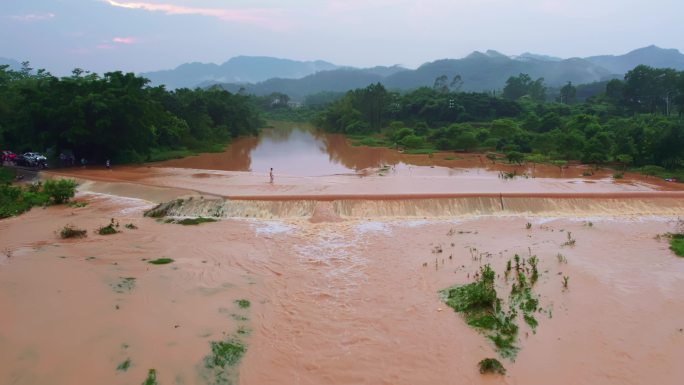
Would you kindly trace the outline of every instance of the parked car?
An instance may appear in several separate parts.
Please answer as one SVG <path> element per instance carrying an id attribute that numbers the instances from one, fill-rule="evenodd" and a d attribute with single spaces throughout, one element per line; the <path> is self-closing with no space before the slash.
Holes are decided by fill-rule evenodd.
<path id="1" fill-rule="evenodd" d="M 17 155 L 11 151 L 7 150 L 5 150 L 0 153 L 0 161 L 5 162 L 10 162 L 14 163 L 16 161 Z"/>
<path id="2" fill-rule="evenodd" d="M 47 168 L 47 159 L 44 155 L 34 152 L 28 152 L 17 157 L 16 161 L 17 165 L 29 167 L 34 167 Z"/>

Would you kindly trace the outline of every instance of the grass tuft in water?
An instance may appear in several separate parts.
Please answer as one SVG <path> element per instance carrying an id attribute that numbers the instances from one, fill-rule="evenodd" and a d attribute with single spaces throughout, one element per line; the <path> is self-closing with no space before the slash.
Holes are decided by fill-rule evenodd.
<path id="1" fill-rule="evenodd" d="M 230 340 L 226 341 L 211 341 L 211 354 L 205 357 L 205 366 L 208 368 L 224 368 L 235 365 L 240 361 L 246 350 L 245 346 L 241 341 L 235 340 Z"/>
<path id="2" fill-rule="evenodd" d="M 245 309 L 249 308 L 251 304 L 249 300 L 244 299 L 240 299 L 235 301 L 235 303 L 237 303 L 240 308 Z"/>
<path id="3" fill-rule="evenodd" d="M 505 375 L 506 371 L 504 367 L 501 362 L 494 358 L 485 358 L 478 363 L 479 370 L 481 374 L 496 374 Z"/>
<path id="4" fill-rule="evenodd" d="M 85 230 L 76 228 L 74 225 L 68 224 L 62 228 L 60 232 L 60 236 L 62 239 L 75 238 L 82 238 L 87 236 L 87 231 Z"/>
<path id="5" fill-rule="evenodd" d="M 670 237 L 670 250 L 672 250 L 677 256 L 684 257 L 684 234 L 672 234 Z"/>
<path id="6" fill-rule="evenodd" d="M 131 365 L 131 361 L 130 358 L 127 358 L 127 359 L 118 365 L 116 369 L 118 371 L 127 371 Z"/>
<path id="7" fill-rule="evenodd" d="M 204 223 L 215 222 L 218 220 L 211 218 L 206 218 L 201 217 L 197 218 L 188 218 L 176 221 L 175 222 L 176 224 L 185 225 L 183 226 L 194 225 L 198 225 Z"/>
<path id="8" fill-rule="evenodd" d="M 99 227 L 96 231 L 99 235 L 110 235 L 115 234 L 119 232 L 119 223 L 117 222 L 112 218 L 110 222 L 107 226 L 103 226 Z"/>
<path id="9" fill-rule="evenodd" d="M 154 369 L 150 369 L 149 368 L 147 377 L 145 380 L 142 384 L 143 385 L 158 385 L 158 383 L 156 379 L 156 370 Z"/>
<path id="10" fill-rule="evenodd" d="M 174 260 L 170 258 L 161 258 L 153 260 L 146 261 L 151 264 L 158 265 L 170 264 L 170 263 L 174 262 Z"/>
<path id="11" fill-rule="evenodd" d="M 138 229 L 138 228 L 135 224 L 131 223 L 128 223 L 127 225 L 126 223 L 124 227 L 128 229 L 132 229 L 133 230 Z"/>
<path id="12" fill-rule="evenodd" d="M 121 277 L 119 282 L 111 285 L 114 291 L 122 294 L 127 292 L 131 292 L 135 287 L 136 282 L 136 278 L 134 277 Z"/>

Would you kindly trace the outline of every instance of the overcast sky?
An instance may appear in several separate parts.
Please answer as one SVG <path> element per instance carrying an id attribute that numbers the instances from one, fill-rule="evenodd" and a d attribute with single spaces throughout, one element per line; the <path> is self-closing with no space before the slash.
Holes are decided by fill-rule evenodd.
<path id="1" fill-rule="evenodd" d="M 221 63 L 234 56 L 243 55 L 273 56 L 301 60 L 320 59 L 343 65 L 366 66 L 399 64 L 413 68 L 425 62 L 443 58 L 459 58 L 475 50 L 493 49 L 512 55 L 528 51 L 562 57 L 587 56 L 599 54 L 623 54 L 633 49 L 653 44 L 666 48 L 684 49 L 684 0 L 431 0 L 419 1 L 395 0 L 44 0 L 0 0 L 0 57 L 31 61 L 37 67 L 43 67 L 61 76 L 76 67 L 101 72 L 112 70 L 143 71 L 173 68 L 181 63 L 195 61 Z"/>

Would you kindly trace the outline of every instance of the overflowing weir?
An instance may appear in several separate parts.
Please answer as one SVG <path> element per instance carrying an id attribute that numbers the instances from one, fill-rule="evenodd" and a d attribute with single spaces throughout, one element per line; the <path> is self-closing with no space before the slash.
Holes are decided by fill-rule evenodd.
<path id="1" fill-rule="evenodd" d="M 633 194 L 622 196 L 586 195 L 543 195 L 515 196 L 493 195 L 440 197 L 378 198 L 313 199 L 308 197 L 281 199 L 208 199 L 198 198 L 178 199 L 162 204 L 148 212 L 148 216 L 236 218 L 288 219 L 324 217 L 324 220 L 364 218 L 405 217 L 436 218 L 478 216 L 511 216 L 515 215 L 530 216 L 551 216 L 555 217 L 578 216 L 684 216 L 684 195 L 657 193 L 653 194 Z"/>

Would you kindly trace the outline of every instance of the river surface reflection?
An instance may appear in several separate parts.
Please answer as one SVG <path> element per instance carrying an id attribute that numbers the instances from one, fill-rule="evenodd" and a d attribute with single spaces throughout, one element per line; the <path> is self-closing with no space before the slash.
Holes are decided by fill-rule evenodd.
<path id="1" fill-rule="evenodd" d="M 303 123 L 275 122 L 272 128 L 263 129 L 258 137 L 237 138 L 222 153 L 206 154 L 158 163 L 159 166 L 233 171 L 247 171 L 266 173 L 272 166 L 279 175 L 310 176 L 317 176 L 355 173 L 364 169 L 386 165 L 402 165 L 401 153 L 385 148 L 354 147 L 343 135 L 324 133 L 319 131 L 309 124 Z"/>

